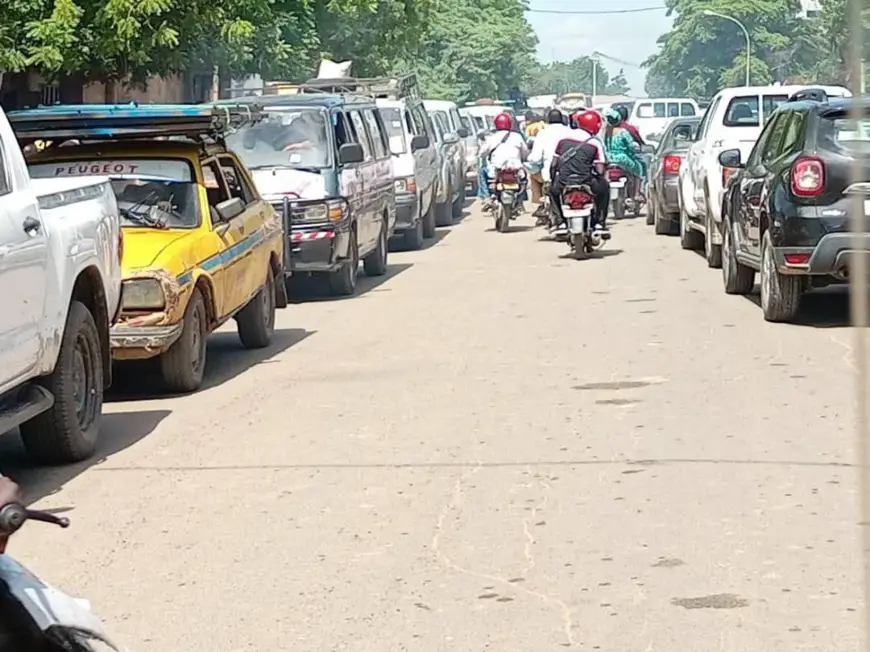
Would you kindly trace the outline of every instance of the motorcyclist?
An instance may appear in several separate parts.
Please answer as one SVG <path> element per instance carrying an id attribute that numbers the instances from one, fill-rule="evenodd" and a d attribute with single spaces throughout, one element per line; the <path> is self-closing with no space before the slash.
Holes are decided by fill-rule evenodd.
<path id="1" fill-rule="evenodd" d="M 529 154 L 523 135 L 513 129 L 514 125 L 512 117 L 507 113 L 502 112 L 494 118 L 495 131 L 487 137 L 481 147 L 480 154 L 486 164 L 486 175 L 488 181 L 494 179 L 497 171 L 501 169 L 514 169 L 521 172 L 525 169 L 523 165 Z"/>
<path id="2" fill-rule="evenodd" d="M 525 116 L 526 120 L 524 125 L 524 129 L 526 137 L 531 140 L 535 139 L 540 131 L 547 125 L 539 115 L 531 111 L 528 111 Z"/>
<path id="3" fill-rule="evenodd" d="M 550 181 L 550 166 L 560 140 L 573 137 L 575 132 L 568 126 L 564 124 L 562 111 L 553 108 L 547 115 L 547 124 L 537 135 L 528 159 L 528 167 L 530 171 L 530 182 L 533 202 L 538 203 L 538 209 L 542 206 L 540 202 L 543 184 Z"/>
<path id="4" fill-rule="evenodd" d="M 595 207 L 594 220 L 597 230 L 606 231 L 606 220 L 610 199 L 610 187 L 605 174 L 607 159 L 604 145 L 597 137 L 603 124 L 600 114 L 592 110 L 587 110 L 574 115 L 572 121 L 577 129 L 558 143 L 551 167 L 550 174 L 551 178 L 550 197 L 561 221 L 565 221 L 561 204 L 562 191 L 570 185 L 587 185 L 593 193 Z"/>
<path id="5" fill-rule="evenodd" d="M 645 178 L 645 164 L 639 154 L 640 147 L 627 127 L 620 112 L 614 108 L 610 108 L 605 114 L 607 125 L 604 138 L 608 161 L 618 166 L 633 177 L 632 190 L 633 198 L 637 201 L 643 201 L 642 192 L 643 179 Z"/>
<path id="6" fill-rule="evenodd" d="M 624 128 L 628 130 L 640 147 L 642 147 L 646 144 L 643 139 L 637 127 L 628 122 L 629 114 L 628 108 L 623 105 L 619 105 L 614 108 L 619 112 Z"/>

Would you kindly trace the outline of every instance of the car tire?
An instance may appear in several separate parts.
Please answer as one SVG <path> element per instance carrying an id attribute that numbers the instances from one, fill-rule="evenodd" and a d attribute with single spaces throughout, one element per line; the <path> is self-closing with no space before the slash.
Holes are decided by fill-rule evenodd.
<path id="1" fill-rule="evenodd" d="M 451 222 L 459 219 L 462 215 L 462 211 L 464 207 L 465 200 L 465 196 L 463 192 L 460 192 L 457 196 L 452 205 L 452 218 Z"/>
<path id="2" fill-rule="evenodd" d="M 413 229 L 405 232 L 403 235 L 403 244 L 405 249 L 410 250 L 418 250 L 423 246 L 424 238 L 424 226 L 425 216 L 420 216 L 416 222 Z"/>
<path id="3" fill-rule="evenodd" d="M 327 277 L 328 285 L 331 294 L 335 296 L 351 296 L 355 291 L 357 283 L 357 276 L 359 264 L 359 253 L 356 233 L 356 229 L 352 228 L 349 233 L 348 252 L 349 257 L 338 270 L 328 273 Z"/>
<path id="4" fill-rule="evenodd" d="M 679 226 L 680 244 L 682 249 L 695 251 L 699 250 L 704 246 L 703 235 L 693 230 L 688 226 L 689 218 L 681 201 L 680 200 L 679 213 Z"/>
<path id="5" fill-rule="evenodd" d="M 755 282 L 755 270 L 740 263 L 736 256 L 736 245 L 733 233 L 733 227 L 730 221 L 725 218 L 723 225 L 722 269 L 724 290 L 726 294 L 737 295 L 747 295 L 753 290 Z"/>
<path id="6" fill-rule="evenodd" d="M 188 393 L 198 390 L 202 384 L 206 364 L 207 314 L 204 301 L 199 288 L 194 289 L 184 315 L 182 333 L 167 351 L 160 356 L 161 379 L 166 390 L 175 393 Z"/>
<path id="7" fill-rule="evenodd" d="M 709 193 L 705 191 L 705 227 L 704 242 L 705 258 L 709 268 L 718 269 L 722 267 L 722 250 L 721 245 L 717 245 L 713 243 L 713 234 L 717 226 L 710 209 Z"/>
<path id="8" fill-rule="evenodd" d="M 450 199 L 451 191 L 449 188 L 447 194 L 447 198 L 443 204 L 437 204 L 435 210 L 434 223 L 436 227 L 440 227 L 451 226 L 453 222 L 452 215 L 452 204 Z M 434 230 L 432 235 L 434 236 Z"/>
<path id="9" fill-rule="evenodd" d="M 46 464 L 59 464 L 79 462 L 88 458 L 95 452 L 100 426 L 104 387 L 104 375 L 101 339 L 92 314 L 85 305 L 77 301 L 71 301 L 55 369 L 50 375 L 41 380 L 41 385 L 54 396 L 54 406 L 20 426 L 20 434 L 27 453 L 36 462 Z"/>
<path id="10" fill-rule="evenodd" d="M 434 238 L 436 233 L 437 217 L 438 206 L 435 203 L 435 196 L 433 192 L 428 211 L 423 218 L 423 237 L 426 239 Z"/>
<path id="11" fill-rule="evenodd" d="M 388 226 L 386 214 L 382 220 L 376 249 L 367 255 L 363 260 L 363 266 L 365 274 L 370 277 L 377 276 L 383 276 L 387 271 L 388 245 Z"/>
<path id="12" fill-rule="evenodd" d="M 650 194 L 646 210 L 646 225 L 651 226 L 656 224 L 656 216 L 657 214 L 655 196 L 651 191 Z"/>
<path id="13" fill-rule="evenodd" d="M 764 319 L 770 322 L 785 322 L 792 321 L 798 311 L 803 290 L 803 277 L 794 275 L 783 275 L 776 269 L 769 231 L 765 231 L 762 241 L 762 256 L 760 277 L 761 293 L 761 305 Z"/>
<path id="14" fill-rule="evenodd" d="M 244 308 L 236 315 L 238 334 L 243 347 L 250 349 L 258 349 L 267 347 L 271 342 L 274 330 L 276 309 L 275 290 L 275 280 L 271 265 L 269 265 L 265 284 Z"/>

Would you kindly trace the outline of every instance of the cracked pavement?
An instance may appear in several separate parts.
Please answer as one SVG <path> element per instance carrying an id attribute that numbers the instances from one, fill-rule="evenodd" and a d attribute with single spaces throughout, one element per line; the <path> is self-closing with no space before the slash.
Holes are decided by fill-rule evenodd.
<path id="1" fill-rule="evenodd" d="M 68 508 L 74 526 L 65 531 L 32 525 L 16 536 L 10 552 L 47 581 L 88 598 L 113 631 L 137 652 L 267 650 L 525 652 L 556 650 L 738 652 L 855 651 L 862 640 L 859 541 L 847 296 L 834 292 L 810 297 L 800 325 L 765 324 L 755 300 L 723 294 L 720 275 L 672 238 L 656 237 L 641 219 L 617 223 L 605 254 L 584 262 L 566 259 L 567 245 L 544 241 L 525 216 L 508 235 L 495 233 L 475 207 L 425 251 L 391 254 L 387 279 L 362 279 L 360 296 L 340 301 L 310 296 L 279 314 L 275 345 L 263 353 L 242 351 L 231 327 L 210 339 L 207 389 L 189 397 L 161 398 L 142 389 L 141 373 L 123 379 L 106 411 L 101 459 L 73 469 L 32 470 L 22 463 L 15 440 L 4 437 L 3 463 L 41 508 Z"/>

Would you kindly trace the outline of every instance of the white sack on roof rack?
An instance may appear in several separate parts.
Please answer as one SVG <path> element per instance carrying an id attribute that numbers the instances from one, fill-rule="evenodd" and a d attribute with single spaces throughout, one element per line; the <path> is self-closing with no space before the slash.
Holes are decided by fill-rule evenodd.
<path id="1" fill-rule="evenodd" d="M 353 61 L 347 61 L 338 63 L 328 60 L 322 60 L 320 64 L 317 76 L 318 79 L 337 79 L 350 77 L 350 72 Z"/>

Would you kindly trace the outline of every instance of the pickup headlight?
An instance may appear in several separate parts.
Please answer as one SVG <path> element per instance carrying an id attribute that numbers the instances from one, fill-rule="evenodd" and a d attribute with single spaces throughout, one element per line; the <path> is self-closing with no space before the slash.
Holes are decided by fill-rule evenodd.
<path id="1" fill-rule="evenodd" d="M 159 282 L 155 279 L 136 279 L 123 282 L 123 309 L 132 310 L 162 309 L 165 305 L 165 298 L 163 290 Z"/>
<path id="2" fill-rule="evenodd" d="M 394 184 L 396 193 L 416 193 L 416 181 L 414 177 L 409 177 L 405 178 L 400 178 L 395 180 Z"/>
<path id="3" fill-rule="evenodd" d="M 340 221 L 347 216 L 347 205 L 345 201 L 340 199 L 333 199 L 320 202 L 291 202 L 291 206 L 292 218 L 294 222 L 303 223 L 316 223 L 329 221 L 336 222 Z"/>

